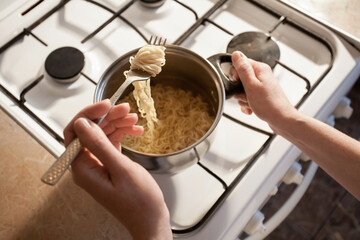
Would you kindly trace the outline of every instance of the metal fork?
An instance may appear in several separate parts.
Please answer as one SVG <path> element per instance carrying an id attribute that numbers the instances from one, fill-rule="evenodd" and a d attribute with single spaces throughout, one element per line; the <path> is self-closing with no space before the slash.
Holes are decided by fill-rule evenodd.
<path id="1" fill-rule="evenodd" d="M 79 153 L 82 148 L 82 144 L 78 138 L 75 138 L 67 147 L 63 153 L 44 174 L 41 179 L 45 183 L 51 185 L 55 185 L 61 178 L 65 172 Z M 129 85 L 136 81 L 144 81 L 148 80 L 151 76 L 150 74 L 144 71 L 138 70 L 131 70 L 127 72 L 127 78 L 117 90 L 110 99 L 111 107 L 109 111 L 104 115 L 100 119 L 97 123 L 97 125 L 100 125 L 106 117 L 112 108 L 116 103 Z M 151 36 L 147 44 L 154 45 L 166 45 L 166 39 L 159 38 L 156 36 Z"/>

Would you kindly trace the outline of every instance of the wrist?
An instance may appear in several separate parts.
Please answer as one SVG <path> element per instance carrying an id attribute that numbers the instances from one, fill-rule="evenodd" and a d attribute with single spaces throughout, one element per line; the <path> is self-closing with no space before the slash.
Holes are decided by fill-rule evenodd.
<path id="1" fill-rule="evenodd" d="M 291 137 L 287 135 L 292 135 L 293 131 L 297 129 L 301 123 L 305 121 L 306 116 L 298 111 L 294 108 L 293 110 L 287 112 L 277 119 L 271 123 L 269 123 L 269 125 L 274 132 L 274 133 L 282 136 L 286 138 Z"/>

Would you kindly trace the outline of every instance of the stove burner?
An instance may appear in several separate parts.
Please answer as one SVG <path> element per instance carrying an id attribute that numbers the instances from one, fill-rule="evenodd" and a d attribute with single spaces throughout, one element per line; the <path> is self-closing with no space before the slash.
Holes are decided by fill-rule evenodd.
<path id="1" fill-rule="evenodd" d="M 228 53 L 231 53 L 237 50 L 241 51 L 248 57 L 257 61 L 263 62 L 267 64 L 272 68 L 274 68 L 276 64 L 276 60 L 279 60 L 280 56 L 280 50 L 278 46 L 274 40 L 269 36 L 262 32 L 245 32 L 236 36 L 232 39 L 228 45 L 227 50 Z"/>
<path id="2" fill-rule="evenodd" d="M 143 6 L 151 8 L 154 8 L 159 7 L 164 4 L 165 0 L 140 0 L 140 2 Z"/>
<path id="3" fill-rule="evenodd" d="M 59 82 L 64 83 L 69 83 L 77 80 L 80 75 L 80 73 L 84 66 L 84 54 L 79 50 L 75 48 L 71 47 L 63 47 L 57 49 L 50 53 L 45 62 L 45 69 L 49 76 Z"/>

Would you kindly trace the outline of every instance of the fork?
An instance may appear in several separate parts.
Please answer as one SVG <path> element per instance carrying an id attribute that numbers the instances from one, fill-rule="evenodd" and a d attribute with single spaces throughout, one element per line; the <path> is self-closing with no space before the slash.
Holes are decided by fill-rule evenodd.
<path id="1" fill-rule="evenodd" d="M 44 174 L 40 179 L 45 183 L 51 185 L 55 185 L 61 178 L 79 153 L 82 148 L 82 144 L 78 138 L 75 138 L 67 147 L 60 157 L 55 161 L 52 165 Z M 145 81 L 150 79 L 151 75 L 145 71 L 137 70 L 131 70 L 127 72 L 126 79 L 112 96 L 110 99 L 111 107 L 107 113 L 103 115 L 97 123 L 99 126 L 103 121 L 129 85 L 136 81 Z M 148 42 L 149 45 L 166 45 L 166 39 L 159 38 L 156 36 L 151 36 Z"/>

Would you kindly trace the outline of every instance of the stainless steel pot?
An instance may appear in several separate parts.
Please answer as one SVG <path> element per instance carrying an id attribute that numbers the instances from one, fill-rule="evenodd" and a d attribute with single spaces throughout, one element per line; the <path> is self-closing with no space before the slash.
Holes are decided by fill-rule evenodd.
<path id="1" fill-rule="evenodd" d="M 229 94 L 234 87 L 238 89 L 238 85 L 234 84 L 225 77 L 221 70 L 220 62 L 231 61 L 230 55 L 219 54 L 210 58 L 211 63 L 192 51 L 179 46 L 171 45 L 166 45 L 166 63 L 159 75 L 151 79 L 151 84 L 162 83 L 185 89 L 189 89 L 194 92 L 203 96 L 208 102 L 211 107 L 212 112 L 215 116 L 215 120 L 205 135 L 192 145 L 179 151 L 167 154 L 147 154 L 139 152 L 123 146 L 123 153 L 133 160 L 137 162 L 150 171 L 156 173 L 174 173 L 186 168 L 198 162 L 206 153 L 209 149 L 215 134 L 215 129 L 222 115 L 225 98 L 225 88 L 229 90 Z M 111 96 L 122 83 L 125 79 L 124 72 L 130 68 L 129 58 L 137 53 L 138 48 L 117 59 L 105 72 L 98 82 L 95 92 L 94 102 L 98 102 Z M 131 85 L 124 94 L 126 94 L 134 89 Z"/>

